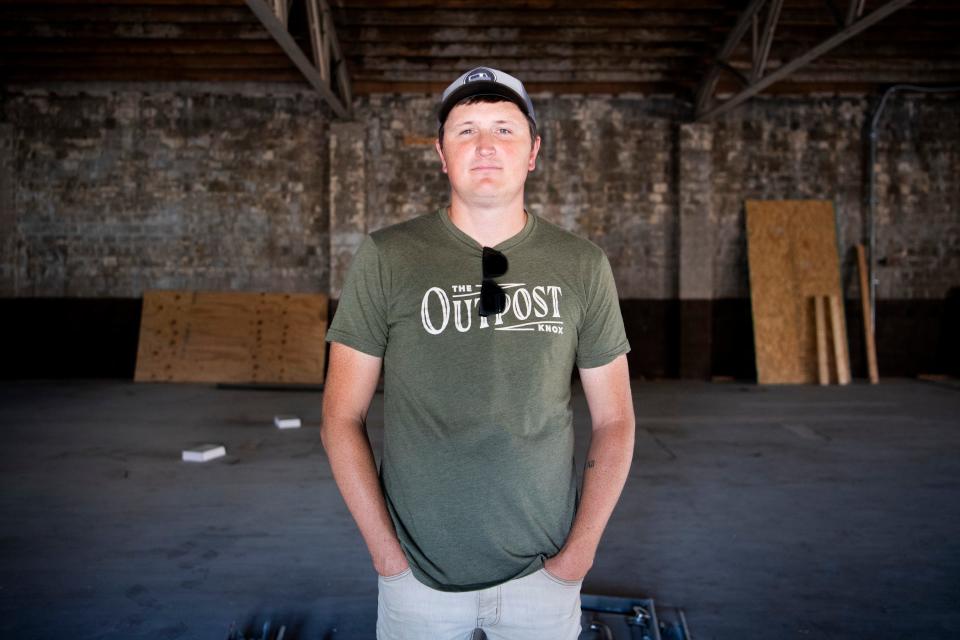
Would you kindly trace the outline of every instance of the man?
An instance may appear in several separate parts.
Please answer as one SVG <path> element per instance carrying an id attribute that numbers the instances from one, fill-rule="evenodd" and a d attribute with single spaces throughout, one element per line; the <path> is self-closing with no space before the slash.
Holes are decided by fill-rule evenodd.
<path id="1" fill-rule="evenodd" d="M 593 561 L 603 531 L 625 483 L 632 456 L 635 424 L 625 353 L 629 351 L 610 264 L 600 248 L 524 210 L 524 185 L 528 172 L 534 170 L 540 146 L 533 106 L 520 80 L 494 69 L 475 68 L 457 79 L 441 96 L 436 150 L 451 186 L 449 206 L 367 235 L 354 258 L 327 338 L 332 344 L 324 397 L 322 438 L 339 489 L 364 538 L 378 576 L 378 640 L 421 639 L 560 640 L 577 638 L 580 631 L 580 586 Z M 580 493 L 574 459 L 570 382 L 573 365 L 578 367 L 594 428 Z M 384 448 L 379 474 L 365 430 L 366 416 L 383 364 L 384 370 Z"/>

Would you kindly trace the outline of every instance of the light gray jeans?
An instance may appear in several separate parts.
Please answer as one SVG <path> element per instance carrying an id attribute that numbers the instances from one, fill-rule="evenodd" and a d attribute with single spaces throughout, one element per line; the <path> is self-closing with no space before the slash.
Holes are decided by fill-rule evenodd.
<path id="1" fill-rule="evenodd" d="M 445 592 L 433 589 L 419 582 L 409 569 L 392 576 L 378 576 L 378 601 L 377 640 L 471 640 L 475 629 L 482 629 L 488 640 L 577 640 L 581 630 L 581 611 L 580 592 L 582 581 L 570 581 L 559 578 L 542 569 L 527 576 L 482 590 L 462 592 Z"/>

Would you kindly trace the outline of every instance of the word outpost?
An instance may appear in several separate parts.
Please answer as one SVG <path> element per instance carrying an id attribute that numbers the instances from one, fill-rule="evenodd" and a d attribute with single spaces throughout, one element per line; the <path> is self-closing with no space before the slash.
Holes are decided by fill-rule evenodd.
<path id="1" fill-rule="evenodd" d="M 547 332 L 562 335 L 564 327 L 560 312 L 561 288 L 557 286 L 535 286 L 531 288 L 523 284 L 505 284 L 501 287 L 506 291 L 506 305 L 503 313 L 492 316 L 492 326 L 494 330 Z M 480 317 L 476 310 L 479 303 L 480 285 L 462 285 L 453 285 L 450 293 L 439 287 L 432 287 L 424 293 L 421 303 L 421 321 L 424 329 L 428 334 L 439 335 L 451 328 L 461 333 L 469 332 L 478 319 L 477 329 L 490 329 L 489 317 Z"/>

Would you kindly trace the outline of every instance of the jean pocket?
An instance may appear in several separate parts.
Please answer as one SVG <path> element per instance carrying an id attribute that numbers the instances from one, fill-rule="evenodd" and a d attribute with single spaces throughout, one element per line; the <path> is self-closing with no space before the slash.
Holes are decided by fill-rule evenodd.
<path id="1" fill-rule="evenodd" d="M 390 576 L 383 576 L 378 573 L 378 579 L 389 582 L 401 579 L 412 572 L 412 568 L 408 566 L 408 568 L 401 572 Z"/>
<path id="2" fill-rule="evenodd" d="M 544 567 L 539 570 L 546 578 L 561 585 L 571 587 L 575 586 L 578 587 L 582 585 L 583 579 L 577 580 L 569 580 L 561 578 L 552 574 Z"/>

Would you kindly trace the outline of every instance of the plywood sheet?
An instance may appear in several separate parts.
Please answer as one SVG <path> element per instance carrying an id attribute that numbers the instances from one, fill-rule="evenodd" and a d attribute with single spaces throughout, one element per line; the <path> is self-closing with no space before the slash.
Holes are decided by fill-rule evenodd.
<path id="1" fill-rule="evenodd" d="M 816 324 L 813 296 L 838 296 L 841 301 L 839 262 L 837 248 L 835 215 L 832 203 L 828 201 L 802 200 L 767 201 L 747 200 L 746 207 L 749 269 L 758 383 L 815 383 L 818 379 Z M 843 356 L 847 358 L 846 327 L 841 325 L 838 338 Z M 830 371 L 837 371 L 836 362 L 831 362 Z M 836 348 L 827 351 L 835 358 Z"/>
<path id="2" fill-rule="evenodd" d="M 218 382 L 320 384 L 323 380 L 328 298 L 323 294 L 169 291 L 145 291 L 135 376 L 136 381 Z"/>

